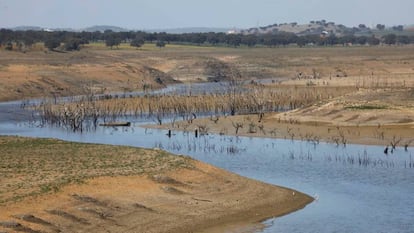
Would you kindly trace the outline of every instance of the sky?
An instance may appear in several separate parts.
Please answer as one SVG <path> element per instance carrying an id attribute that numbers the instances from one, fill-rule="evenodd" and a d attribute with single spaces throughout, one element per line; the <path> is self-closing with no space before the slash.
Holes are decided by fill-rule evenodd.
<path id="1" fill-rule="evenodd" d="M 372 27 L 379 23 L 389 26 L 414 24 L 414 0 L 0 0 L 0 28 L 9 28 L 19 26 L 38 26 L 46 28 L 74 28 L 78 29 L 96 25 L 106 25 L 117 26 L 133 30 L 181 28 L 190 27 L 241 28 L 264 26 L 276 23 L 287 23 L 296 22 L 300 24 L 307 23 L 312 20 L 325 20 L 348 26 L 357 26 L 362 23 Z"/>

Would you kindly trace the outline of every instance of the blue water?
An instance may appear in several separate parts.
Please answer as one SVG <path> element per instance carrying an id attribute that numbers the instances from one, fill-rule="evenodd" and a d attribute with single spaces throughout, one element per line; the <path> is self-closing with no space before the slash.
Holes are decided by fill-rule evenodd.
<path id="1" fill-rule="evenodd" d="M 98 127 L 96 131 L 74 133 L 60 128 L 48 127 L 39 127 L 17 118 L 9 119 L 13 114 L 9 105 L 2 104 L 0 110 L 7 106 L 8 112 L 2 111 L 3 119 L 0 123 L 0 135 L 11 135 L 56 138 L 72 141 L 134 146 L 150 148 L 158 147 L 177 154 L 184 154 L 244 176 L 270 183 L 295 189 L 315 197 L 317 199 L 304 209 L 282 217 L 265 221 L 266 227 L 262 232 L 410 232 L 414 232 L 414 168 L 410 168 L 410 163 L 414 163 L 414 148 L 409 147 L 407 151 L 399 147 L 393 154 L 385 155 L 381 146 L 348 145 L 344 148 L 325 143 L 315 145 L 308 142 L 274 139 L 208 135 L 196 138 L 191 133 L 177 132 L 169 139 L 166 135 L 166 131 L 141 128 L 139 120 L 133 121 L 132 127 Z"/>

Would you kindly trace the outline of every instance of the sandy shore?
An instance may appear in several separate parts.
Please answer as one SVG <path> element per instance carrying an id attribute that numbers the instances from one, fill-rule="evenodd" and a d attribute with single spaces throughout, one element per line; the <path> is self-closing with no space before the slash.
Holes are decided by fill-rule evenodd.
<path id="1" fill-rule="evenodd" d="M 378 145 L 389 146 L 395 143 L 397 147 L 414 146 L 414 112 L 411 100 L 398 105 L 384 101 L 383 97 L 378 97 L 379 102 L 353 101 L 343 102 L 350 96 L 345 96 L 332 101 L 328 101 L 303 108 L 296 109 L 288 112 L 276 113 L 266 113 L 260 120 L 258 114 L 229 116 L 211 117 L 195 119 L 191 123 L 187 121 L 183 121 L 171 123 L 166 123 L 162 125 L 145 125 L 144 127 L 152 128 L 169 129 L 181 131 L 185 130 L 194 133 L 195 129 L 206 129 L 207 133 L 212 133 L 226 135 L 235 135 L 251 137 L 264 137 L 301 140 L 313 143 L 318 143 L 322 141 L 340 145 L 353 144 Z M 364 95 L 361 99 L 368 98 Z"/>
<path id="2" fill-rule="evenodd" d="M 242 177 L 200 162 L 189 159 L 187 166 L 165 171 L 160 167 L 146 174 L 125 176 L 102 176 L 88 179 L 82 184 L 69 184 L 57 191 L 25 198 L 17 202 L 9 201 L 0 205 L 0 232 L 221 232 L 229 230 L 235 232 L 244 231 L 253 231 L 258 228 L 263 227 L 260 222 L 271 217 L 280 216 L 303 208 L 313 200 L 311 197 L 293 190 L 263 183 Z M 1 182 L 7 182 L 7 178 L 0 178 Z M 123 152 L 120 146 L 116 151 Z M 0 172 L 4 174 L 4 169 L 0 168 Z"/>

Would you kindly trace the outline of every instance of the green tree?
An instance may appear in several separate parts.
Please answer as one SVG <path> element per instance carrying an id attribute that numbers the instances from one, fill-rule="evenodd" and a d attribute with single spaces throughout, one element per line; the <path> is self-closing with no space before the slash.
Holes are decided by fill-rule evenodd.
<path id="1" fill-rule="evenodd" d="M 373 35 L 373 36 L 367 39 L 368 44 L 373 45 L 378 45 L 380 44 L 380 40 Z"/>
<path id="2" fill-rule="evenodd" d="M 384 36 L 383 35 L 382 39 L 384 43 L 389 45 L 394 44 L 396 44 L 397 40 L 397 36 L 394 34 L 388 34 Z"/>
<path id="3" fill-rule="evenodd" d="M 120 39 L 116 33 L 109 33 L 109 34 L 104 37 L 106 37 L 105 40 L 106 46 L 111 48 L 112 50 L 114 45 L 118 47 L 121 42 L 121 37 Z"/>
<path id="4" fill-rule="evenodd" d="M 245 35 L 247 36 L 243 36 L 241 40 L 241 43 L 247 45 L 249 47 L 254 47 L 257 43 L 257 37 L 254 35 Z"/>
<path id="5" fill-rule="evenodd" d="M 263 44 L 269 47 L 273 47 L 277 45 L 277 43 L 278 43 L 276 38 L 275 37 L 275 36 L 268 34 L 267 34 L 262 37 Z"/>
<path id="6" fill-rule="evenodd" d="M 219 43 L 220 41 L 218 37 L 218 34 L 213 32 L 209 32 L 206 36 L 206 42 L 211 43 L 209 44 L 215 45 Z"/>
<path id="7" fill-rule="evenodd" d="M 55 48 L 59 47 L 61 43 L 60 40 L 51 36 L 44 41 L 44 46 L 50 50 L 54 50 Z"/>
<path id="8" fill-rule="evenodd" d="M 356 42 L 361 45 L 365 45 L 367 43 L 368 39 L 366 36 L 360 36 L 356 38 Z"/>
<path id="9" fill-rule="evenodd" d="M 143 38 L 137 37 L 131 41 L 130 46 L 138 48 L 142 46 L 142 44 L 143 46 L 145 42 Z"/>
<path id="10" fill-rule="evenodd" d="M 385 29 L 385 25 L 383 24 L 378 24 L 377 23 L 376 28 L 381 31 Z"/>
<path id="11" fill-rule="evenodd" d="M 166 43 L 163 41 L 161 40 L 156 42 L 156 46 L 160 48 L 165 47 Z"/>
<path id="12" fill-rule="evenodd" d="M 392 29 L 396 31 L 403 31 L 404 29 L 403 25 L 399 25 L 397 26 L 393 26 Z"/>
<path id="13" fill-rule="evenodd" d="M 299 36 L 296 41 L 296 44 L 300 47 L 302 47 L 306 45 L 307 43 L 307 41 L 305 37 L 301 36 Z"/>
<path id="14" fill-rule="evenodd" d="M 75 38 L 72 38 L 68 39 L 65 43 L 65 50 L 69 51 L 78 50 L 79 50 L 82 43 L 81 39 Z"/>
<path id="15" fill-rule="evenodd" d="M 0 29 L 0 46 L 5 45 L 7 45 L 9 41 L 11 41 L 12 38 L 14 33 L 12 30 L 6 29 Z"/>
<path id="16" fill-rule="evenodd" d="M 324 45 L 332 45 L 330 46 L 337 44 L 338 42 L 338 38 L 333 34 L 329 35 L 329 36 L 325 38 L 324 43 Z"/>
<path id="17" fill-rule="evenodd" d="M 345 45 L 348 44 L 354 44 L 356 41 L 357 40 L 355 36 L 351 34 L 352 35 L 346 35 L 340 38 L 340 42 Z"/>
<path id="18" fill-rule="evenodd" d="M 26 35 L 26 37 L 25 35 L 23 39 L 22 39 L 25 46 L 28 47 L 32 47 L 32 46 L 35 42 L 35 40 L 31 37 Z"/>
<path id="19" fill-rule="evenodd" d="M 147 34 L 146 34 L 144 38 L 145 40 L 150 42 L 151 43 L 158 38 L 156 36 L 154 33 L 149 33 Z"/>
<path id="20" fill-rule="evenodd" d="M 400 44 L 409 44 L 410 42 L 410 38 L 408 36 L 404 35 L 399 35 L 398 37 L 397 35 L 396 41 Z"/>
<path id="21" fill-rule="evenodd" d="M 241 42 L 241 39 L 242 35 L 238 34 L 229 34 L 228 36 L 227 34 L 226 41 L 227 39 L 227 44 L 230 46 L 236 47 L 240 46 Z"/>
<path id="22" fill-rule="evenodd" d="M 205 34 L 201 33 L 191 33 L 193 34 L 189 34 L 190 41 L 195 44 L 200 45 L 206 42 L 207 38 L 207 36 Z"/>

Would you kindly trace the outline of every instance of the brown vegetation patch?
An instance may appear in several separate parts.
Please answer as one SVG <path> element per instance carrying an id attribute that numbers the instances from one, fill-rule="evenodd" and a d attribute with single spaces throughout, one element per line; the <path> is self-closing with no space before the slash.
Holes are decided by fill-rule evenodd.
<path id="1" fill-rule="evenodd" d="M 0 189 L 3 191 L 0 199 L 0 204 L 17 201 L 24 198 L 46 193 L 59 191 L 63 186 L 74 183 L 80 184 L 93 177 L 106 176 L 133 175 L 163 171 L 190 166 L 189 158 L 177 156 L 172 156 L 163 151 L 147 150 L 123 147 L 122 154 L 116 155 L 121 147 L 114 147 L 102 145 L 90 144 L 83 145 L 79 144 L 51 139 L 31 139 L 16 137 L 0 137 L 0 175 Z M 91 197 L 74 194 L 73 198 L 85 201 L 95 201 Z M 54 152 L 59 150 L 59 154 Z"/>

